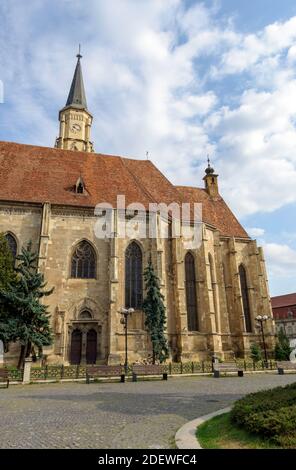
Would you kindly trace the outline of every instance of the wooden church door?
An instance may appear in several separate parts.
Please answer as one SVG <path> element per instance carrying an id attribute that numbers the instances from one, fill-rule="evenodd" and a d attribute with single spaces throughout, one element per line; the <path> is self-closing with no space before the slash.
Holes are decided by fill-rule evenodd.
<path id="1" fill-rule="evenodd" d="M 70 360 L 71 364 L 76 365 L 80 364 L 81 360 L 82 342 L 82 333 L 81 331 L 76 329 L 72 332 L 71 339 L 71 349 Z"/>
<path id="2" fill-rule="evenodd" d="M 96 330 L 92 329 L 88 331 L 87 335 L 86 356 L 86 363 L 89 364 L 94 364 L 96 363 L 97 355 L 97 335 Z"/>

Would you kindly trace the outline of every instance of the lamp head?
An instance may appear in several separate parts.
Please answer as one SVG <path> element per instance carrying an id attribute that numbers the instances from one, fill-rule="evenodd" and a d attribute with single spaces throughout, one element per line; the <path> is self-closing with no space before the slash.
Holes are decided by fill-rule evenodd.
<path id="1" fill-rule="evenodd" d="M 120 313 L 124 315 L 128 313 L 128 310 L 125 308 L 123 306 L 120 310 Z"/>

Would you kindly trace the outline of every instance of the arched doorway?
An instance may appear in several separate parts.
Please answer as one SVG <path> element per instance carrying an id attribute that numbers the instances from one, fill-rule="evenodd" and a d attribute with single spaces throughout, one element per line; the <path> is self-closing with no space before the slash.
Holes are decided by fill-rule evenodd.
<path id="1" fill-rule="evenodd" d="M 71 349 L 70 360 L 71 364 L 75 365 L 80 364 L 81 360 L 82 344 L 82 333 L 80 330 L 76 329 L 72 332 L 71 339 Z"/>
<path id="2" fill-rule="evenodd" d="M 87 334 L 86 355 L 86 363 L 89 364 L 94 364 L 96 363 L 97 355 L 97 333 L 94 329 L 90 329 Z"/>

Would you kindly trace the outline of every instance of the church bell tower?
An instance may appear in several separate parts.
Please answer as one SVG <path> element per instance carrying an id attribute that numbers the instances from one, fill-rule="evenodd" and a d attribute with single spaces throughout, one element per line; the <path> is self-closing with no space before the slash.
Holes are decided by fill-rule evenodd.
<path id="1" fill-rule="evenodd" d="M 82 55 L 81 54 L 79 45 L 79 52 L 77 55 L 77 62 L 69 94 L 65 107 L 60 110 L 59 115 L 60 127 L 59 136 L 56 140 L 55 147 L 67 150 L 93 152 L 93 144 L 90 140 L 90 131 L 93 119 L 93 117 L 87 109 L 87 105 L 82 73 L 81 62 Z"/>
<path id="2" fill-rule="evenodd" d="M 218 179 L 218 175 L 216 174 L 214 169 L 211 166 L 209 156 L 208 158 L 208 165 L 206 169 L 205 168 L 205 173 L 206 173 L 203 179 L 205 183 L 205 188 L 211 198 L 214 198 L 219 197 Z"/>

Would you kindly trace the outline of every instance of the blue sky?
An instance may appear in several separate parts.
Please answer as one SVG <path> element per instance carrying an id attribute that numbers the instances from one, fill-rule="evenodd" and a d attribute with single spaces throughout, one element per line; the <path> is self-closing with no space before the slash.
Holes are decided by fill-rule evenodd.
<path id="1" fill-rule="evenodd" d="M 295 0 L 223 0 L 217 1 L 171 0 L 31 0 L 2 0 L 0 4 L 0 77 L 4 86 L 4 101 L 0 106 L 0 139 L 53 147 L 58 131 L 57 112 L 65 103 L 75 65 L 78 44 L 82 43 L 84 77 L 89 108 L 95 118 L 92 133 L 96 151 L 145 158 L 147 149 L 153 162 L 176 184 L 201 186 L 206 156 L 209 152 L 217 172 L 222 194 L 242 223 L 264 248 L 266 257 L 272 295 L 296 291 L 296 16 Z"/>

